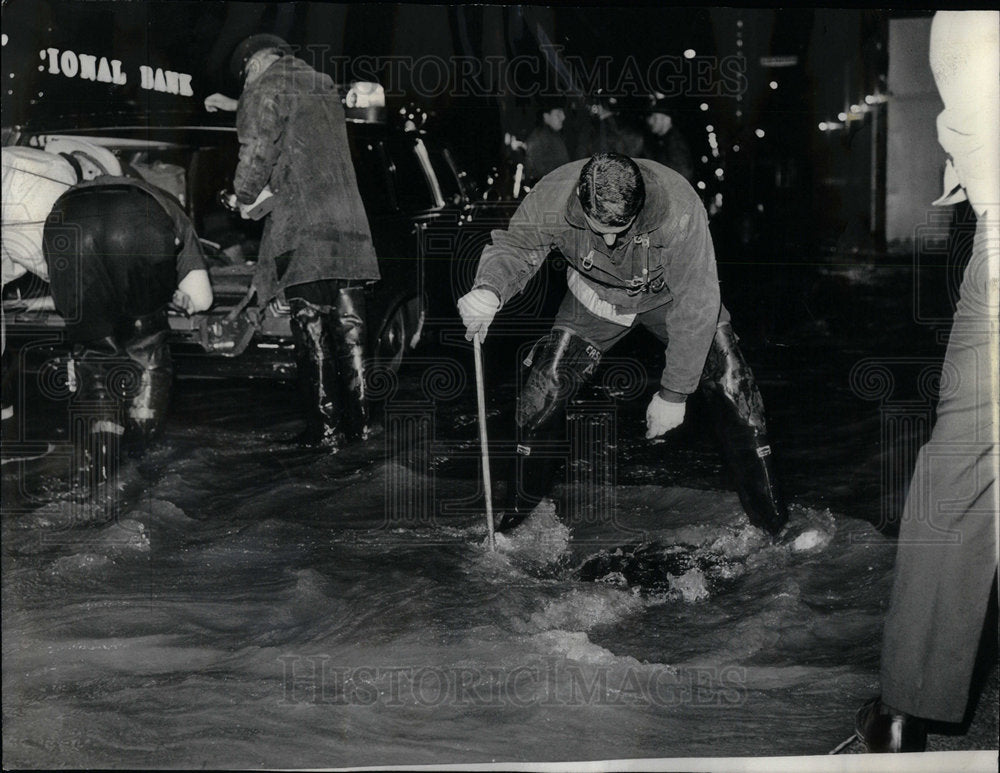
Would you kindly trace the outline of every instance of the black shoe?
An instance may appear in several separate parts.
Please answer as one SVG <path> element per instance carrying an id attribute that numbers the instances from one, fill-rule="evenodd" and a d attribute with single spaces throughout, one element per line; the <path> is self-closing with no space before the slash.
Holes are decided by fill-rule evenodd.
<path id="1" fill-rule="evenodd" d="M 927 733 L 924 721 L 916 717 L 893 709 L 882 702 L 880 697 L 875 697 L 866 702 L 856 713 L 856 733 L 871 753 L 921 752 L 926 749 Z"/>

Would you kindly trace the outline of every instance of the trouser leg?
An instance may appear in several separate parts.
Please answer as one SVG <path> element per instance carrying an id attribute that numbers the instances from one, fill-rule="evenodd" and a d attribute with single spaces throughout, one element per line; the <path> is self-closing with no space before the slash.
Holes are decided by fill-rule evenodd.
<path id="1" fill-rule="evenodd" d="M 919 453 L 901 520 L 892 593 L 884 631 L 881 665 L 882 695 L 884 702 L 903 712 L 928 719 L 947 722 L 961 722 L 966 711 L 978 645 L 997 568 L 998 468 L 997 430 L 992 396 L 996 377 L 995 350 L 990 342 L 990 328 L 997 318 L 996 296 L 990 297 L 988 263 L 1000 261 L 1000 245 L 995 224 L 988 242 L 989 229 L 982 223 L 978 225 L 973 254 L 966 269 L 945 359 L 936 422 L 929 440 Z"/>
<path id="2" fill-rule="evenodd" d="M 787 508 L 778 485 L 764 417 L 763 402 L 752 373 L 738 346 L 736 337 L 729 322 L 724 322 L 718 327 L 707 358 L 701 381 L 701 389 L 710 406 L 714 426 L 727 464 L 735 482 L 741 503 L 751 523 L 773 535 L 780 533 L 788 519 Z"/>
<path id="3" fill-rule="evenodd" d="M 330 331 L 343 404 L 343 429 L 349 439 L 367 439 L 370 433 L 365 374 L 365 351 L 366 333 L 364 288 L 347 286 L 339 288 L 336 305 L 330 318 Z"/>
<path id="4" fill-rule="evenodd" d="M 0 405 L 2 405 L 2 420 L 6 421 L 14 417 L 14 410 L 13 385 L 15 371 L 11 355 L 6 346 L 6 326 L 5 319 L 0 311 L 0 322 L 2 341 L 2 374 L 0 374 Z"/>
<path id="5" fill-rule="evenodd" d="M 298 384 L 306 412 L 306 430 L 298 438 L 300 442 L 310 445 L 318 444 L 338 449 L 343 440 L 341 427 L 342 407 L 338 395 L 338 388 L 333 351 L 328 330 L 329 308 L 318 306 L 301 298 L 289 298 L 293 337 L 295 341 L 298 370 Z"/>
<path id="6" fill-rule="evenodd" d="M 169 330 L 165 309 L 133 321 L 125 348 L 127 355 L 137 367 L 137 381 L 136 388 L 128 403 L 124 441 L 130 455 L 141 456 L 161 429 L 169 402 L 173 376 L 173 365 L 167 341 Z"/>
<path id="7" fill-rule="evenodd" d="M 516 418 L 518 437 L 514 458 L 508 469 L 506 506 L 499 526 L 500 530 L 510 529 L 520 523 L 549 491 L 556 471 L 562 459 L 554 445 L 564 432 L 566 405 L 577 388 L 593 374 L 601 358 L 601 351 L 568 329 L 554 329 L 536 345 L 526 363 L 532 368 L 518 400 Z"/>

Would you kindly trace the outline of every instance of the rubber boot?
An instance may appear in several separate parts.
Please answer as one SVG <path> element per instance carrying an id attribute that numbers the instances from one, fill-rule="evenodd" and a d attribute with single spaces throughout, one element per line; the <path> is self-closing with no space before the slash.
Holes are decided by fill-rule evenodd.
<path id="1" fill-rule="evenodd" d="M 365 350 L 366 332 L 364 287 L 343 287 L 338 290 L 336 306 L 330 318 L 330 334 L 335 354 L 342 401 L 342 427 L 347 441 L 366 440 L 371 434 L 365 372 Z"/>
<path id="2" fill-rule="evenodd" d="M 763 402 L 752 373 L 739 348 L 736 336 L 729 323 L 723 323 L 718 328 L 707 358 L 700 385 L 710 407 L 714 426 L 728 467 L 733 477 L 742 506 L 751 524 L 775 536 L 781 532 L 788 520 L 787 508 L 777 482 L 772 452 L 765 423 Z"/>
<path id="3" fill-rule="evenodd" d="M 74 427 L 74 450 L 76 454 L 77 484 L 89 494 L 93 494 L 99 486 L 116 477 L 119 463 L 119 451 L 125 428 L 121 419 L 122 402 L 116 395 L 116 383 L 132 378 L 128 357 L 111 336 L 99 341 L 76 345 L 73 350 L 71 383 L 75 383 L 75 393 L 71 401 L 71 416 Z"/>
<path id="4" fill-rule="evenodd" d="M 565 431 L 566 406 L 574 393 L 594 372 L 602 356 L 597 349 L 568 330 L 554 329 L 536 345 L 524 364 L 532 368 L 524 388 L 519 396 L 516 419 L 519 435 L 514 457 L 508 466 L 506 503 L 497 524 L 497 531 L 509 531 L 519 525 L 549 492 L 563 456 L 555 446 Z"/>
<path id="5" fill-rule="evenodd" d="M 311 447 L 321 447 L 333 451 L 339 450 L 345 444 L 342 428 L 342 408 L 338 393 L 335 363 L 328 329 L 330 325 L 328 310 L 299 298 L 289 299 L 291 314 L 291 327 L 296 346 L 298 366 L 298 384 L 306 409 L 306 430 L 294 439 L 300 445 Z"/>
<path id="6" fill-rule="evenodd" d="M 135 320 L 131 327 L 131 336 L 125 345 L 125 351 L 137 369 L 138 382 L 129 395 L 124 443 L 129 457 L 141 457 L 158 434 L 162 426 L 169 402 L 173 376 L 173 365 L 167 341 L 169 330 L 165 309 Z"/>

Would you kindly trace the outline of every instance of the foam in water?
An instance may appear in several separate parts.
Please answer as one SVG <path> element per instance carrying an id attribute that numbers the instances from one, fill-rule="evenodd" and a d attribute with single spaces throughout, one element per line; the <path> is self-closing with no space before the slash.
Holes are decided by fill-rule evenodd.
<path id="1" fill-rule="evenodd" d="M 100 543 L 107 548 L 114 550 L 145 552 L 150 551 L 150 537 L 143 523 L 131 518 L 124 518 L 102 530 L 100 539 Z"/>
<path id="2" fill-rule="evenodd" d="M 109 556 L 88 552 L 59 557 L 48 567 L 47 574 L 53 579 L 63 577 L 74 577 L 82 573 L 104 570 L 113 564 Z"/>
<path id="3" fill-rule="evenodd" d="M 686 602 L 703 601 L 711 596 L 704 572 L 696 566 L 679 576 L 668 575 L 670 582 L 670 590 Z"/>
<path id="4" fill-rule="evenodd" d="M 536 635 L 531 639 L 548 653 L 559 655 L 573 661 L 598 665 L 623 665 L 642 666 L 637 660 L 631 657 L 617 655 L 607 649 L 592 642 L 586 633 L 562 630 L 551 630 Z"/>
<path id="5" fill-rule="evenodd" d="M 799 534 L 791 544 L 791 548 L 792 552 L 803 552 L 821 549 L 827 545 L 831 539 L 832 535 L 825 533 L 818 529 L 810 529 Z"/>
<path id="6" fill-rule="evenodd" d="M 597 584 L 572 591 L 559 598 L 547 602 L 542 610 L 532 614 L 529 619 L 529 628 L 540 630 L 560 629 L 564 630 L 585 631 L 599 625 L 616 623 L 642 610 L 645 605 L 637 595 Z"/>
<path id="7" fill-rule="evenodd" d="M 522 524 L 508 534 L 495 534 L 498 551 L 505 553 L 516 559 L 543 566 L 556 563 L 566 556 L 569 550 L 571 535 L 570 529 L 560 521 L 555 512 L 555 506 L 550 500 L 543 500 Z"/>

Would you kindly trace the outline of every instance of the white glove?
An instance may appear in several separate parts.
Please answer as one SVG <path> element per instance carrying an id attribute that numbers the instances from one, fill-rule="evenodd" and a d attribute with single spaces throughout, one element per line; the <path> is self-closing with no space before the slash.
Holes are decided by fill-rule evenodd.
<path id="1" fill-rule="evenodd" d="M 223 111 L 228 112 L 235 112 L 238 108 L 238 100 L 219 93 L 214 93 L 205 99 L 204 104 L 205 109 L 209 112 Z"/>
<path id="2" fill-rule="evenodd" d="M 261 190 L 254 202 L 250 204 L 239 203 L 239 210 L 242 219 L 258 220 L 270 211 L 270 207 L 266 209 L 258 209 L 262 203 L 268 200 L 274 195 L 269 186 L 265 185 Z"/>
<path id="3" fill-rule="evenodd" d="M 480 341 L 484 341 L 488 329 L 500 307 L 500 299 L 492 290 L 485 288 L 475 288 L 460 298 L 457 303 L 457 307 L 467 331 L 465 338 L 470 341 L 478 335 Z"/>
<path id="4" fill-rule="evenodd" d="M 646 439 L 656 438 L 677 427 L 683 422 L 686 409 L 686 402 L 677 403 L 666 401 L 657 394 L 653 395 L 646 412 L 646 418 L 647 426 Z"/>

